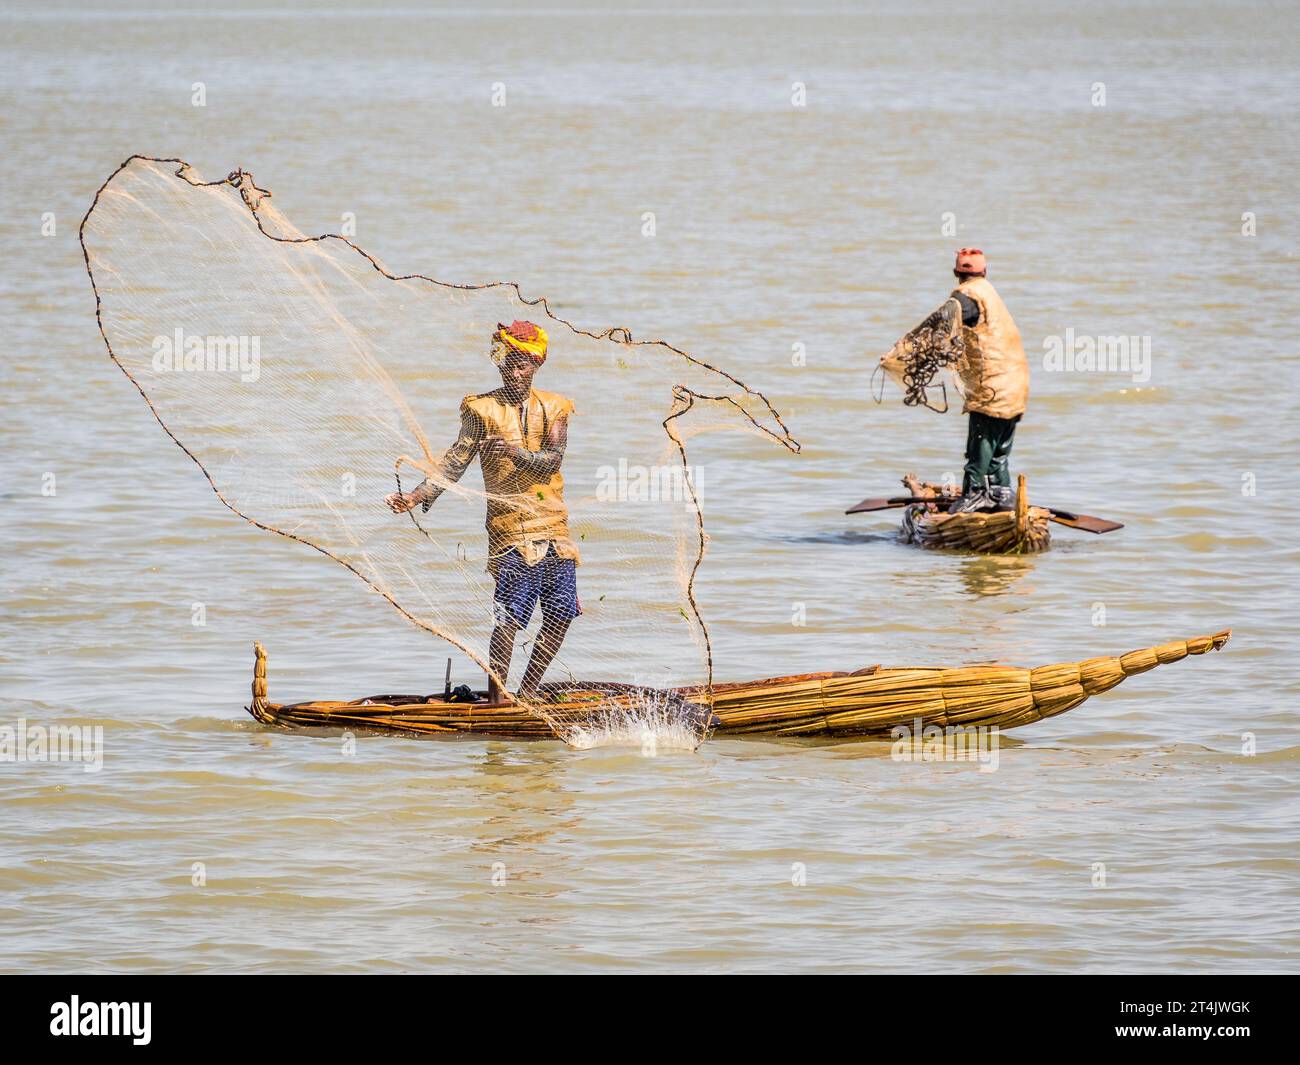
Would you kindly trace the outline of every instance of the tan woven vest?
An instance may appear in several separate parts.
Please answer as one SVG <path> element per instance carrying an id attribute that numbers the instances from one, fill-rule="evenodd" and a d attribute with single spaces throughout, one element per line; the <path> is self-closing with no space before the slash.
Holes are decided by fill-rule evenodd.
<path id="1" fill-rule="evenodd" d="M 1018 328 L 992 284 L 985 278 L 968 278 L 954 290 L 976 301 L 980 309 L 980 319 L 973 328 L 962 326 L 966 355 L 959 369 L 965 395 L 964 412 L 976 411 L 997 418 L 1010 419 L 1025 412 L 1029 388 L 1029 368 Z"/>
<path id="2" fill-rule="evenodd" d="M 480 450 L 480 462 L 488 498 L 486 525 L 489 537 L 489 570 L 495 570 L 494 561 L 514 547 L 533 565 L 545 554 L 536 549 L 550 541 L 560 557 L 578 560 L 578 551 L 570 538 L 563 494 L 564 480 L 559 470 L 547 477 L 519 469 L 507 459 L 491 461 Z M 522 408 L 502 401 L 500 391 L 465 398 L 461 410 L 470 410 L 481 420 L 486 435 L 495 435 L 533 452 L 542 448 L 549 428 L 574 411 L 573 401 L 561 395 L 534 389 Z"/>

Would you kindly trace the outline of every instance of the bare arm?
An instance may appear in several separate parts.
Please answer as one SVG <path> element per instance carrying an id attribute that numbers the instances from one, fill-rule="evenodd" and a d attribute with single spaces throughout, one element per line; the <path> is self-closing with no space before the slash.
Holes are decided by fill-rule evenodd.
<path id="1" fill-rule="evenodd" d="M 542 448 L 535 452 L 526 452 L 525 466 L 533 472 L 548 475 L 553 474 L 560 469 L 567 446 L 567 416 L 560 418 L 549 427 Z"/>
<path id="2" fill-rule="evenodd" d="M 438 460 L 437 468 L 442 480 L 452 483 L 459 481 L 474 458 L 483 439 L 482 425 L 477 417 L 466 409 L 462 414 L 461 428 L 457 439 Z M 426 512 L 446 487 L 446 483 L 435 484 L 427 479 L 408 493 L 393 493 L 384 500 L 395 513 L 403 513 L 420 504 Z"/>

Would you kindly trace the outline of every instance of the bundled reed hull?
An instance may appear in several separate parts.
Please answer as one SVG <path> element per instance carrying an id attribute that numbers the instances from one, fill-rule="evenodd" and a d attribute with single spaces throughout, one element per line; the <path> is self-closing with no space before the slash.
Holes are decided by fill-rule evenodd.
<path id="1" fill-rule="evenodd" d="M 901 534 L 905 542 L 933 549 L 951 549 L 993 554 L 1026 554 L 1046 550 L 1051 544 L 1049 512 L 1036 507 L 1028 507 L 1026 520 L 1021 522 L 1014 511 L 961 513 L 953 514 L 931 512 L 929 506 L 918 505 L 907 507 L 902 521 Z"/>
<path id="2" fill-rule="evenodd" d="M 900 533 L 906 542 L 933 549 L 950 549 L 992 554 L 1027 554 L 1046 550 L 1050 545 L 1050 510 L 1029 506 L 1025 476 L 1019 476 L 1015 509 L 1003 511 L 982 511 L 951 514 L 946 510 L 956 498 L 938 485 L 920 481 L 910 473 L 902 482 L 915 495 L 936 498 L 936 504 L 918 504 L 906 507 Z"/>
<path id="3" fill-rule="evenodd" d="M 1017 727 L 1068 711 L 1136 673 L 1224 647 L 1232 632 L 1223 632 L 1134 651 L 1119 657 L 1102 657 L 1029 669 L 997 665 L 944 668 L 867 669 L 854 673 L 811 674 L 713 686 L 712 690 L 678 689 L 675 694 L 710 708 L 717 719 L 716 736 L 782 736 L 887 738 L 895 725 Z M 352 701 L 313 701 L 287 705 L 268 701 L 265 650 L 257 644 L 252 702 L 247 710 L 261 723 L 284 727 L 332 727 L 432 736 L 477 735 L 516 738 L 549 738 L 555 734 L 544 721 L 517 707 L 493 707 L 418 696 L 387 695 Z M 587 724 L 596 705 L 607 708 L 632 697 L 567 685 L 564 695 L 547 704 L 547 712 L 563 726 Z"/>

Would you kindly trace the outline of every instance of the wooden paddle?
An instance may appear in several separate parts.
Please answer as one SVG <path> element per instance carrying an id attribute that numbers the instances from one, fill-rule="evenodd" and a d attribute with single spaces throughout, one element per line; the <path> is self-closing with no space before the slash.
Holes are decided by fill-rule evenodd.
<path id="1" fill-rule="evenodd" d="M 917 503 L 940 502 L 937 498 L 927 498 L 908 496 L 903 497 L 881 498 L 871 498 L 865 499 L 844 512 L 848 514 L 877 511 Z"/>
<path id="2" fill-rule="evenodd" d="M 1049 507 L 1041 507 L 1049 512 L 1050 520 L 1069 527 L 1100 534 L 1123 528 L 1123 524 L 1102 518 Z M 871 498 L 865 499 L 845 512 L 851 514 L 883 510 L 915 504 L 932 503 L 943 503 L 945 499 L 908 496 L 887 498 Z"/>
<path id="3" fill-rule="evenodd" d="M 1047 507 L 1051 521 L 1070 527 L 1099 534 L 1117 530 L 1123 528 L 1123 524 L 1099 517 L 1071 512 L 1055 508 Z"/>

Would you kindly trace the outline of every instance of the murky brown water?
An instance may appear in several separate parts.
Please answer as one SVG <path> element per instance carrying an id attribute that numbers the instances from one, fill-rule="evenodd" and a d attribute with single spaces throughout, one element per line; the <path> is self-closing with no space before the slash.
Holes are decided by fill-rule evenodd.
<path id="1" fill-rule="evenodd" d="M 103 725 L 104 767 L 0 763 L 0 905 L 7 970 L 396 970 L 1295 970 L 1298 965 L 1295 543 L 1297 58 L 1289 23 L 1263 5 L 1078 8 L 1036 4 L 972 20 L 908 3 L 862 15 L 621 13 L 436 16 L 356 7 L 301 17 L 253 12 L 93 17 L 45 4 L 3 18 L 3 304 L 8 337 L 0 459 L 4 578 L 2 723 Z M 797 458 L 741 435 L 699 440 L 713 544 L 698 586 L 722 679 L 881 664 L 1065 661 L 1235 627 L 1228 650 L 1141 676 L 1066 716 L 1007 735 L 996 773 L 967 764 L 899 764 L 883 745 L 711 742 L 695 754 L 363 737 L 346 758 L 338 736 L 264 732 L 243 713 L 255 637 L 268 644 L 273 699 L 438 686 L 442 651 L 336 566 L 226 513 L 102 350 L 75 231 L 95 187 L 132 152 L 183 156 L 211 175 L 248 168 L 302 229 L 326 232 L 354 211 L 358 241 L 392 266 L 464 282 L 513 277 L 577 323 L 669 338 L 766 390 L 805 447 Z M 1059 529 L 1052 553 L 1030 561 L 931 556 L 893 542 L 894 517 L 842 515 L 862 495 L 890 493 L 907 468 L 932 476 L 960 469 L 963 420 L 870 401 L 868 375 L 877 355 L 944 296 L 953 248 L 982 246 L 1034 360 L 1033 397 L 1013 455 L 1037 499 L 1117 518 L 1128 528 L 1103 539 Z M 1043 370 L 1044 338 L 1074 334 L 1150 337 L 1150 377 Z M 790 106 L 794 81 L 807 83 L 807 107 Z M 641 237 L 643 212 L 656 212 L 657 236 Z M 507 107 L 491 107 L 492 83 L 506 84 Z"/>

